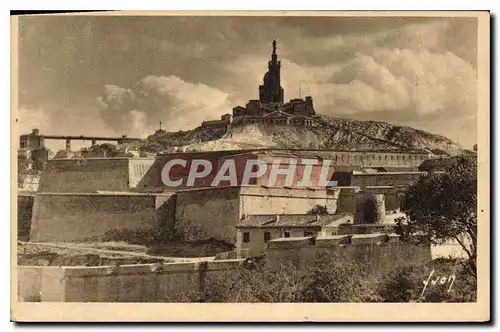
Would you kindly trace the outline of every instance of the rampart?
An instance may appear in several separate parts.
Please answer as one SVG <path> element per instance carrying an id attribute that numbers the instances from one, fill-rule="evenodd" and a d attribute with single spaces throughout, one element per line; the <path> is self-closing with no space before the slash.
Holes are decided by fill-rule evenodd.
<path id="1" fill-rule="evenodd" d="M 419 179 L 421 175 L 426 174 L 426 172 L 377 172 L 379 173 L 363 174 L 354 174 L 352 177 L 351 185 L 354 186 L 364 187 L 369 186 L 406 186 L 410 185 L 414 183 Z"/>
<path id="2" fill-rule="evenodd" d="M 108 191 L 113 192 L 128 191 L 132 188 L 136 188 L 154 162 L 154 158 L 88 158 L 86 159 L 55 159 L 48 161 L 46 169 L 41 176 L 39 186 L 39 192 L 64 193 L 94 193 L 100 191 Z"/>
<path id="3" fill-rule="evenodd" d="M 278 265 L 289 262 L 297 266 L 305 265 L 312 262 L 324 254 L 329 254 L 333 256 L 333 259 L 347 262 L 351 261 L 364 266 L 368 266 L 375 271 L 388 271 L 391 267 L 399 262 L 414 264 L 431 260 L 431 251 L 430 247 L 420 247 L 415 245 L 400 241 L 399 236 L 395 234 L 379 234 L 365 234 L 343 235 L 320 237 L 308 237 L 282 238 L 269 241 L 266 255 L 266 259 L 270 265 Z"/>
<path id="4" fill-rule="evenodd" d="M 171 195 L 130 194 L 74 194 L 52 193 L 38 193 L 34 199 L 30 240 L 35 241 L 68 241 L 103 240 L 112 232 L 128 231 L 133 230 L 137 231 L 154 229 L 163 223 L 172 222 L 174 206 Z"/>
<path id="5" fill-rule="evenodd" d="M 249 186 L 241 188 L 241 215 L 254 213 L 265 214 L 301 214 L 306 213 L 317 205 L 325 206 L 330 214 L 337 212 L 337 202 L 340 191 L 334 189 L 329 191 L 301 188 L 283 188 L 259 186 Z"/>
<path id="6" fill-rule="evenodd" d="M 29 238 L 30 229 L 31 227 L 32 211 L 34 200 L 34 195 L 28 194 L 18 194 L 17 199 L 17 207 L 18 229 L 18 239 L 25 240 Z"/>
<path id="7" fill-rule="evenodd" d="M 184 236 L 184 240 L 188 241 L 201 240 L 212 238 L 234 244 L 235 242 L 235 227 L 240 218 L 240 187 L 216 187 L 214 188 L 195 189 L 180 191 L 176 193 L 177 197 L 175 216 L 175 224 L 176 230 Z"/>
<path id="8" fill-rule="evenodd" d="M 234 259 L 215 261 L 156 264 L 145 264 L 114 266 L 99 266 L 93 267 L 71 266 L 62 267 L 44 266 L 21 266 L 17 268 L 19 301 L 32 302 L 181 302 L 196 299 L 203 291 L 207 277 L 218 275 L 222 276 L 229 271 L 236 269 L 245 261 Z"/>
<path id="9" fill-rule="evenodd" d="M 333 190 L 327 194 L 324 190 L 292 189 L 256 186 L 249 186 L 245 187 L 221 187 L 203 188 L 177 191 L 175 227 L 184 234 L 184 239 L 189 241 L 213 238 L 232 244 L 236 244 L 236 226 L 244 214 L 304 214 L 317 205 L 326 206 L 330 213 L 335 213 L 337 206 L 338 191 Z"/>

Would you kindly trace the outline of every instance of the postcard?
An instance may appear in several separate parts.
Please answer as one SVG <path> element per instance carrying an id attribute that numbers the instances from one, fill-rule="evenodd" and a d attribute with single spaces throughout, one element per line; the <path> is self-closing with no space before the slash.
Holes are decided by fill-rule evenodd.
<path id="1" fill-rule="evenodd" d="M 300 12 L 117 11 L 12 16 L 12 212 L 11 320 L 23 322 L 63 321 L 170 322 L 402 322 L 486 322 L 490 320 L 490 16 L 488 11 L 452 12 Z"/>

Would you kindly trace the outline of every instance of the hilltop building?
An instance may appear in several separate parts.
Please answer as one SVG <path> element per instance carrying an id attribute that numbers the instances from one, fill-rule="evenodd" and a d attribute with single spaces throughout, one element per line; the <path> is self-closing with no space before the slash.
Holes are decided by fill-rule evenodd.
<path id="1" fill-rule="evenodd" d="M 273 49 L 271 59 L 268 63 L 268 69 L 263 78 L 263 84 L 259 86 L 259 100 L 249 100 L 245 107 L 237 106 L 233 108 L 233 123 L 267 123 L 277 125 L 296 125 L 311 126 L 316 125 L 313 118 L 316 114 L 314 109 L 312 97 L 306 95 L 305 99 L 295 98 L 284 104 L 284 90 L 281 85 L 281 61 L 279 61 L 276 51 L 276 42 L 274 39 L 273 44 Z"/>

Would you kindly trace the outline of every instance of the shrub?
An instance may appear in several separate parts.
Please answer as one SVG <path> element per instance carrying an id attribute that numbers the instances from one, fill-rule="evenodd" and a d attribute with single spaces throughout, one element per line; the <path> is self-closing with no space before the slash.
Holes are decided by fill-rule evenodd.
<path id="1" fill-rule="evenodd" d="M 307 214 L 317 215 L 318 214 L 322 215 L 323 214 L 328 214 L 328 211 L 326 206 L 320 205 L 316 205 L 308 211 Z"/>

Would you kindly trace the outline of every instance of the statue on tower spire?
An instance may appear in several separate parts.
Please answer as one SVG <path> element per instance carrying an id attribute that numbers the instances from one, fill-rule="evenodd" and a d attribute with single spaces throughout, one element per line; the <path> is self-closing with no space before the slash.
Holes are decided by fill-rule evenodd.
<path id="1" fill-rule="evenodd" d="M 263 84 L 259 86 L 259 101 L 262 103 L 278 103 L 283 104 L 284 100 L 284 91 L 280 84 L 281 82 L 280 73 L 281 63 L 278 59 L 276 52 L 276 40 L 272 40 L 273 51 L 271 59 L 268 63 L 268 72 L 264 76 L 263 80 Z"/>

